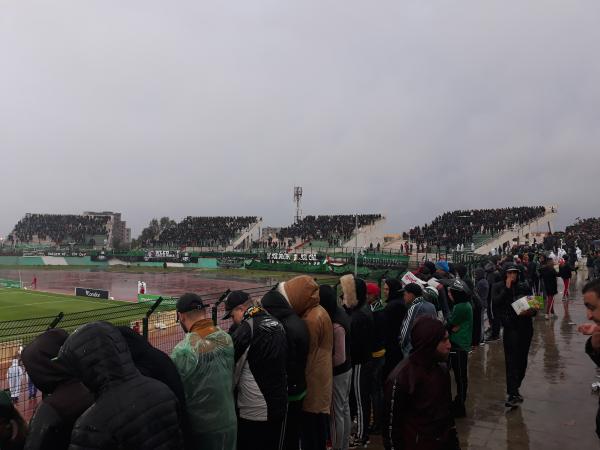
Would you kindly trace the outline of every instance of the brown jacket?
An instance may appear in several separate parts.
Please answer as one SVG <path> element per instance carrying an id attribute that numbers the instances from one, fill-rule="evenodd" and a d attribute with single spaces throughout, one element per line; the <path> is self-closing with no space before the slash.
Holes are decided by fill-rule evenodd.
<path id="1" fill-rule="evenodd" d="M 306 323 L 309 335 L 309 346 L 306 369 L 307 394 L 303 403 L 303 410 L 310 413 L 318 413 L 329 414 L 331 405 L 333 374 L 332 363 L 333 335 L 333 328 L 330 317 L 326 311 L 319 303 L 319 285 L 309 276 L 299 276 L 279 285 L 278 289 L 288 301 L 294 310 Z"/>

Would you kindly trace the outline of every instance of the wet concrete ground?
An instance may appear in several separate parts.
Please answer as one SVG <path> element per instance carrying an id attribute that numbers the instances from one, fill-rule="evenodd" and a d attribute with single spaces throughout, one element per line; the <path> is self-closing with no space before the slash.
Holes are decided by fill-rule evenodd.
<path id="1" fill-rule="evenodd" d="M 570 316 L 565 318 L 560 299 L 554 307 L 559 319 L 546 321 L 541 313 L 537 316 L 534 324 L 535 330 L 530 353 L 528 371 L 520 392 L 526 400 L 520 408 L 510 411 L 504 407 L 505 393 L 505 372 L 503 346 L 501 341 L 474 350 L 470 357 L 469 365 L 468 418 L 456 420 L 462 449 L 483 450 L 542 450 L 600 449 L 600 441 L 595 434 L 595 416 L 598 406 L 598 396 L 591 393 L 591 383 L 597 380 L 595 367 L 583 349 L 587 338 L 577 333 L 577 325 L 586 321 L 581 291 L 586 274 L 585 270 L 572 282 L 571 295 L 574 300 L 569 306 Z M 373 437 L 369 448 L 382 449 L 380 437 Z M 559 291 L 562 291 L 562 283 L 559 279 Z"/>

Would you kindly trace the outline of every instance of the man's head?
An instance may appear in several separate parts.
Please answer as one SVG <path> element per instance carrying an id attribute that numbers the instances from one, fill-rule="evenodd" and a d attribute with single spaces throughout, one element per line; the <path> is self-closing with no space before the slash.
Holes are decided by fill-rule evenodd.
<path id="1" fill-rule="evenodd" d="M 186 333 L 189 332 L 194 323 L 205 318 L 207 314 L 207 308 L 199 295 L 192 293 L 186 293 L 179 298 L 176 305 L 177 318 L 180 323 L 182 328 Z"/>
<path id="2" fill-rule="evenodd" d="M 231 318 L 236 325 L 238 325 L 242 322 L 244 314 L 248 308 L 253 304 L 249 295 L 249 294 L 243 291 L 232 291 L 227 297 L 225 301 L 225 305 L 226 313 L 223 317 L 223 321 L 224 320 Z"/>
<path id="3" fill-rule="evenodd" d="M 414 299 L 421 296 L 422 294 L 422 289 L 418 284 L 414 283 L 410 283 L 405 286 L 404 291 L 404 297 L 403 297 L 406 304 L 409 304 L 414 301 Z"/>
<path id="4" fill-rule="evenodd" d="M 448 288 L 448 295 L 452 302 L 456 304 L 457 303 L 461 303 L 469 301 L 470 296 L 468 291 L 469 291 L 467 286 L 463 281 L 459 279 L 455 279 L 452 283 Z"/>
<path id="5" fill-rule="evenodd" d="M 506 268 L 506 275 L 507 281 L 515 282 L 518 280 L 519 270 L 517 266 L 513 264 L 509 264 Z"/>
<path id="6" fill-rule="evenodd" d="M 586 308 L 586 312 L 588 320 L 591 320 L 600 326 L 600 279 L 596 279 L 587 283 L 583 288 L 584 304 Z"/>
<path id="7" fill-rule="evenodd" d="M 367 300 L 369 304 L 379 301 L 380 297 L 380 290 L 379 286 L 375 283 L 367 283 Z"/>

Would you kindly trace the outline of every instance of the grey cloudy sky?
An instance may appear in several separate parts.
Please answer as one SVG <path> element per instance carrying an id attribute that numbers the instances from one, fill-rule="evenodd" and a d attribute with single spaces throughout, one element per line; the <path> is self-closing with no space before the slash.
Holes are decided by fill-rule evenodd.
<path id="1" fill-rule="evenodd" d="M 404 230 L 449 209 L 527 204 L 560 204 L 562 227 L 578 216 L 600 216 L 600 201 L 595 184 L 600 163 L 600 3 L 594 0 L 507 0 L 303 1 L 260 0 L 246 1 L 36 1 L 7 0 L 0 3 L 0 175 L 1 198 L 0 232 L 5 235 L 25 212 L 77 213 L 88 210 L 121 210 L 136 234 L 154 216 L 258 214 L 270 225 L 286 225 L 293 219 L 292 185 L 304 186 L 304 213 L 381 212 L 387 214 L 389 231 Z"/>

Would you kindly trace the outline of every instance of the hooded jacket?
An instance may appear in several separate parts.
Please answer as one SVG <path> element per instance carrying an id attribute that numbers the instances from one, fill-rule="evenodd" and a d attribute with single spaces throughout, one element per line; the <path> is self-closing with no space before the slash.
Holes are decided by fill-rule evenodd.
<path id="1" fill-rule="evenodd" d="M 309 348 L 307 357 L 306 372 L 307 394 L 303 403 L 303 411 L 316 414 L 320 413 L 329 414 L 331 404 L 333 375 L 332 366 L 333 328 L 329 315 L 319 303 L 319 288 L 316 282 L 309 276 L 299 276 L 278 285 L 278 290 L 288 301 L 296 313 L 306 324 L 309 335 Z"/>
<path id="2" fill-rule="evenodd" d="M 134 364 L 126 342 L 115 326 L 105 322 L 94 322 L 82 326 L 69 336 L 59 351 L 58 359 L 95 395 L 95 403 L 76 421 L 71 438 L 70 450 L 91 449 L 159 449 L 163 450 L 183 448 L 182 434 L 179 426 L 178 407 L 176 397 L 166 385 L 154 379 L 142 376 Z"/>
<path id="3" fill-rule="evenodd" d="M 297 401 L 303 399 L 306 394 L 306 383 L 305 372 L 309 342 L 308 330 L 305 323 L 294 311 L 285 298 L 280 293 L 275 290 L 271 290 L 262 298 L 261 303 L 265 310 L 280 321 L 285 329 L 287 342 L 287 364 L 286 364 L 288 392 L 288 400 L 293 401 Z"/>
<path id="4" fill-rule="evenodd" d="M 402 286 L 400 281 L 396 279 L 386 279 L 385 283 L 388 287 L 389 291 L 388 298 L 384 309 L 385 325 L 385 360 L 383 374 L 385 378 L 403 358 L 402 350 L 398 341 L 400 335 L 402 323 L 406 315 L 407 309 L 403 299 L 401 290 Z"/>
<path id="5" fill-rule="evenodd" d="M 435 318 L 423 317 L 416 322 L 412 330 L 413 352 L 398 365 L 390 375 L 385 384 L 383 424 L 382 436 L 386 450 L 398 449 L 407 450 L 458 450 L 459 445 L 454 420 L 450 411 L 451 399 L 451 385 L 447 365 L 436 361 L 436 346 L 444 339 L 445 331 L 443 324 Z"/>
<path id="6" fill-rule="evenodd" d="M 323 285 L 319 289 L 320 303 L 329 315 L 333 325 L 334 340 L 333 351 L 333 376 L 339 375 L 351 370 L 351 362 L 350 351 L 351 347 L 350 328 L 350 318 L 347 314 L 344 309 L 338 306 L 335 291 L 331 286 Z M 335 363 L 336 359 L 342 361 L 337 364 Z"/>
<path id="7" fill-rule="evenodd" d="M 235 353 L 235 368 L 234 381 L 237 387 L 237 404 L 240 418 L 254 421 L 281 420 L 285 417 L 288 401 L 286 374 L 287 352 L 287 342 L 284 327 L 277 319 L 269 314 L 262 308 L 253 306 L 247 310 L 242 321 L 235 331 L 232 336 Z"/>
<path id="8" fill-rule="evenodd" d="M 366 283 L 360 278 L 355 279 L 353 275 L 345 275 L 340 278 L 340 283 L 343 294 L 343 305 L 349 310 L 351 322 L 350 328 L 351 340 L 351 355 L 352 365 L 365 364 L 371 360 L 374 343 L 375 329 L 373 315 L 369 306 L 366 302 Z"/>
<path id="9" fill-rule="evenodd" d="M 557 278 L 559 277 L 559 273 L 551 266 L 545 265 L 540 270 L 540 276 L 544 285 L 544 290 L 547 295 L 555 296 L 558 292 L 557 283 Z"/>
<path id="10" fill-rule="evenodd" d="M 62 345 L 68 337 L 68 333 L 61 329 L 51 329 L 40 335 L 24 348 L 22 355 L 22 360 L 31 380 L 43 393 L 44 397 L 31 420 L 30 429 L 26 442 L 25 449 L 30 450 L 42 450 L 47 449 L 60 450 L 68 448 L 73 427 L 79 416 L 93 404 L 94 398 L 87 388 L 73 376 L 62 363 L 51 360 L 56 357 Z"/>
<path id="11" fill-rule="evenodd" d="M 129 327 L 125 326 L 119 326 L 117 328 L 127 343 L 129 349 L 134 363 L 142 375 L 158 380 L 168 386 L 175 395 L 177 399 L 179 408 L 178 413 L 181 420 L 181 427 L 184 439 L 186 444 L 186 448 L 192 448 L 190 434 L 190 428 L 186 406 L 185 394 L 183 384 L 175 365 L 169 356 L 160 350 L 154 347 L 144 338 Z"/>

